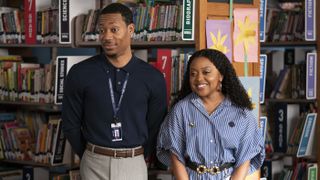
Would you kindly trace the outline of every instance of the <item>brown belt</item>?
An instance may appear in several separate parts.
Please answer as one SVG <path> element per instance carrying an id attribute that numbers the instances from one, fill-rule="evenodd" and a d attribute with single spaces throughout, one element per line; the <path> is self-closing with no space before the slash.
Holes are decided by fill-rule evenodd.
<path id="1" fill-rule="evenodd" d="M 107 149 L 102 147 L 91 145 L 93 144 L 87 144 L 87 150 L 88 150 L 95 153 L 99 154 L 113 157 L 118 158 L 122 158 L 133 157 L 141 155 L 145 152 L 144 151 L 143 147 L 141 147 L 125 150 L 121 150 Z"/>

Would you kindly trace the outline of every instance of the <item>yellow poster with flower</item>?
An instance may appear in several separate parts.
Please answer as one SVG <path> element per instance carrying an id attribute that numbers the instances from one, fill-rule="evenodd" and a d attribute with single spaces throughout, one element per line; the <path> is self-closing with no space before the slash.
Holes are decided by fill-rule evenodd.
<path id="1" fill-rule="evenodd" d="M 256 8 L 237 8 L 235 9 L 234 10 L 234 31 L 233 35 L 234 55 L 234 61 L 239 62 L 258 62 L 258 50 L 259 44 L 258 37 L 259 33 L 258 28 L 258 9 Z"/>

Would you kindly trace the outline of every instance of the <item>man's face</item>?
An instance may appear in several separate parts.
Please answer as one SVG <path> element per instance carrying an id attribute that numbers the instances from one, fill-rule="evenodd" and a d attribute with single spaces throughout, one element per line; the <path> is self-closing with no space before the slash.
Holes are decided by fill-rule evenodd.
<path id="1" fill-rule="evenodd" d="M 118 56 L 123 54 L 127 52 L 127 50 L 130 50 L 131 36 L 133 34 L 134 30 L 134 25 L 132 24 L 126 25 L 125 20 L 124 22 L 123 18 L 120 13 L 114 13 L 112 14 L 104 14 L 100 16 L 99 21 L 99 36 L 101 43 L 103 49 L 107 56 Z"/>

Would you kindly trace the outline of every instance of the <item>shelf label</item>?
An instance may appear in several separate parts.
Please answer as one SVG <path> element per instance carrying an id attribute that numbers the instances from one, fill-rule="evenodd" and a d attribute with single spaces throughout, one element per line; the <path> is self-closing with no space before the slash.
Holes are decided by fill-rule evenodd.
<path id="1" fill-rule="evenodd" d="M 316 87 L 317 79 L 316 75 L 317 69 L 317 54 L 315 53 L 307 53 L 307 62 L 306 67 L 307 65 L 306 78 L 306 99 L 316 99 Z"/>
<path id="2" fill-rule="evenodd" d="M 260 54 L 260 95 L 259 93 L 260 104 L 263 104 L 265 99 L 265 89 L 266 77 L 267 61 L 267 55 L 265 54 Z"/>
<path id="3" fill-rule="evenodd" d="M 36 44 L 36 8 L 36 0 L 24 0 L 24 12 L 25 30 L 25 40 L 26 44 Z"/>
<path id="4" fill-rule="evenodd" d="M 59 24 L 60 22 L 59 29 L 59 42 L 62 44 L 66 44 L 71 43 L 71 40 L 70 35 L 71 37 L 70 31 L 71 27 L 70 29 L 70 1 L 68 0 L 60 0 L 59 3 L 60 8 L 59 9 Z"/>
<path id="5" fill-rule="evenodd" d="M 260 13 L 259 11 L 260 17 L 260 42 L 265 42 L 265 33 L 266 17 L 266 8 L 267 0 L 260 0 Z"/>
<path id="6" fill-rule="evenodd" d="M 267 116 L 261 116 L 260 119 L 260 126 L 262 133 L 263 139 L 267 138 L 266 137 L 267 127 Z"/>
<path id="7" fill-rule="evenodd" d="M 183 0 L 183 13 L 182 36 L 182 40 L 194 40 L 194 19 L 195 13 L 194 15 L 195 9 L 195 1 L 193 0 Z"/>
<path id="8" fill-rule="evenodd" d="M 56 75 L 55 92 L 55 104 L 62 104 L 63 96 L 64 86 L 64 82 L 67 72 L 67 58 L 65 57 L 57 57 Z"/>
<path id="9" fill-rule="evenodd" d="M 308 41 L 315 41 L 316 39 L 316 28 L 315 24 L 316 20 L 315 12 L 316 2 L 315 0 L 306 0 L 305 3 L 305 40 Z"/>

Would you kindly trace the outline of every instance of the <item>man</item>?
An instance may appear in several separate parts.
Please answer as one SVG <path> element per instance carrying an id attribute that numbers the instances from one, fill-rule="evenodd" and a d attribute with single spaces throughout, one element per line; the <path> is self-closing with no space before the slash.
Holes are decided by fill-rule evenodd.
<path id="1" fill-rule="evenodd" d="M 82 179 L 104 179 L 108 180 L 135 179 L 142 180 L 147 179 L 147 170 L 144 155 L 148 156 L 154 152 L 155 148 L 156 138 L 159 128 L 166 113 L 167 102 L 166 101 L 166 89 L 164 77 L 161 73 L 151 66 L 143 61 L 132 55 L 130 45 L 132 36 L 134 32 L 134 27 L 132 13 L 128 7 L 119 3 L 113 3 L 102 9 L 99 16 L 98 25 L 101 43 L 104 53 L 100 54 L 74 65 L 69 72 L 65 84 L 62 114 L 63 130 L 73 149 L 81 158 L 80 173 Z"/>

